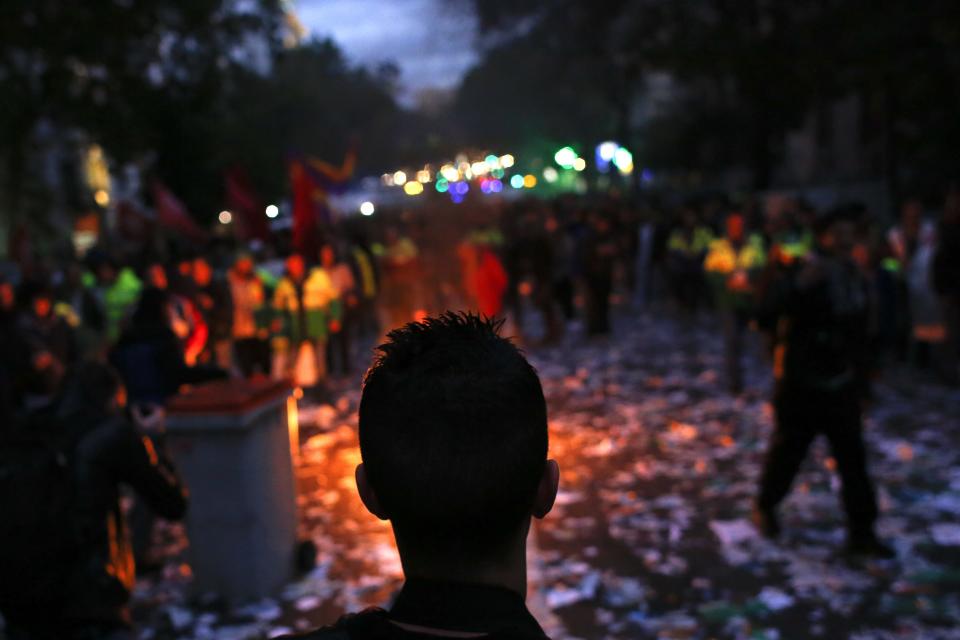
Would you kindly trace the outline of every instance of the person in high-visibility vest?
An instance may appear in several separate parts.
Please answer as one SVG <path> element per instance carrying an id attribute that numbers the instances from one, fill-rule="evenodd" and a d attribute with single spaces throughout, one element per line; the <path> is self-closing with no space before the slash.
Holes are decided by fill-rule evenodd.
<path id="1" fill-rule="evenodd" d="M 286 259 L 286 274 L 279 282 L 273 296 L 273 307 L 278 315 L 273 322 L 277 323 L 274 339 L 274 372 L 278 377 L 292 374 L 297 383 L 310 387 L 326 377 L 326 346 L 331 302 L 337 295 L 326 269 L 318 267 L 307 273 L 304 258 L 296 253 Z M 299 362 L 301 352 L 306 353 L 311 350 L 315 355 L 315 368 L 310 374 L 295 370 L 302 364 L 308 369 L 314 362 Z"/>
<path id="2" fill-rule="evenodd" d="M 143 285 L 132 269 L 128 267 L 123 267 L 118 270 L 112 262 L 105 260 L 97 266 L 97 276 L 96 283 L 93 288 L 94 295 L 102 304 L 106 318 L 105 329 L 106 338 L 109 343 L 113 343 L 119 338 L 123 324 L 132 311 L 139 298 Z"/>
<path id="3" fill-rule="evenodd" d="M 237 365 L 241 373 L 248 377 L 258 373 L 265 375 L 270 373 L 270 362 L 268 338 L 269 321 L 265 316 L 269 314 L 270 307 L 267 302 L 263 281 L 255 268 L 251 255 L 244 254 L 239 256 L 228 273 L 227 278 L 231 291 L 233 302 L 232 336 Z"/>
<path id="4" fill-rule="evenodd" d="M 379 284 L 376 266 L 373 256 L 365 245 L 357 239 L 354 239 L 350 251 L 350 263 L 354 273 L 354 279 L 357 284 L 359 304 L 358 319 L 358 335 L 367 335 L 374 336 L 379 333 L 379 322 L 377 310 L 377 296 L 379 289 Z"/>
<path id="5" fill-rule="evenodd" d="M 750 320 L 753 309 L 752 294 L 757 275 L 767 262 L 762 238 L 756 234 L 746 235 L 744 217 L 738 213 L 733 213 L 726 219 L 726 236 L 711 242 L 710 248 L 704 261 L 704 268 L 721 315 L 724 337 L 727 380 L 731 394 L 740 394 L 743 385 L 741 361 L 743 334 Z"/>

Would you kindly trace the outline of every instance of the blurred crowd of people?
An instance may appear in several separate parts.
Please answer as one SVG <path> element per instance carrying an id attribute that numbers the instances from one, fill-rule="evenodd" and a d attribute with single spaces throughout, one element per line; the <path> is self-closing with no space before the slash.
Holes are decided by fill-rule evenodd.
<path id="1" fill-rule="evenodd" d="M 782 198 L 763 207 L 749 201 L 736 206 L 718 199 L 672 206 L 627 206 L 620 202 L 564 198 L 553 201 L 527 200 L 465 216 L 460 225 L 430 233 L 429 213 L 389 217 L 373 243 L 360 233 L 330 233 L 315 256 L 260 245 L 230 253 L 193 251 L 162 258 L 135 256 L 123 260 L 101 247 L 65 264 L 34 265 L 0 281 L 4 409 L 16 412 L 44 404 L 69 366 L 89 358 L 107 360 L 120 372 L 132 404 L 160 405 L 184 383 L 218 369 L 226 375 L 292 377 L 304 386 L 313 386 L 328 376 L 350 373 L 359 336 L 371 340 L 416 317 L 448 308 L 471 308 L 489 316 L 509 315 L 516 333 L 527 342 L 549 344 L 558 341 L 571 321 L 580 320 L 588 337 L 610 333 L 610 304 L 672 311 L 682 323 L 714 311 L 719 315 L 729 355 L 726 373 L 731 392 L 738 393 L 743 384 L 738 363 L 745 330 L 750 326 L 772 332 L 759 313 L 759 295 L 774 270 L 804 264 L 815 251 L 814 229 L 819 212 L 801 199 Z M 883 229 L 874 213 L 856 204 L 845 205 L 854 223 L 852 257 L 869 286 L 868 330 L 874 355 L 929 366 L 948 383 L 957 384 L 959 197 L 954 189 L 945 201 L 940 221 L 928 216 L 920 200 L 905 200 L 897 223 Z M 530 315 L 538 317 L 539 329 L 531 330 Z"/>

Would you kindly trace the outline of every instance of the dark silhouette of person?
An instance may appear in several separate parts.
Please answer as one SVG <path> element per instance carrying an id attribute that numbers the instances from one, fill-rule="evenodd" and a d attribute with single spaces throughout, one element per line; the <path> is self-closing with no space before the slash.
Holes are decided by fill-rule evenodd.
<path id="1" fill-rule="evenodd" d="M 296 637 L 303 639 L 399 639 L 473 637 L 513 639 L 544 638 L 544 633 L 526 607 L 526 540 L 532 517 L 543 518 L 552 508 L 558 487 L 559 469 L 555 461 L 547 459 L 548 436 L 546 406 L 538 375 L 511 341 L 498 335 L 502 324 L 473 315 L 448 313 L 391 331 L 366 376 L 359 411 L 359 432 L 362 463 L 355 470 L 360 498 L 372 514 L 392 523 L 406 581 L 390 610 L 371 609 L 341 618 L 335 625 Z"/>
<path id="2" fill-rule="evenodd" d="M 895 553 L 878 539 L 873 528 L 878 512 L 873 485 L 867 470 L 866 449 L 862 438 L 861 404 L 866 394 L 870 364 L 868 335 L 869 299 L 865 281 L 851 257 L 855 228 L 851 210 L 843 206 L 825 213 L 816 223 L 816 249 L 811 256 L 782 270 L 761 294 L 762 313 L 771 317 L 776 328 L 774 362 L 776 384 L 774 397 L 775 429 L 768 449 L 753 519 L 765 535 L 776 538 L 780 531 L 776 508 L 787 494 L 812 442 L 820 433 L 828 439 L 842 482 L 842 496 L 848 522 L 848 552 L 854 555 L 889 557 Z"/>
<path id="3" fill-rule="evenodd" d="M 9 640 L 84 640 L 91 638 L 118 640 L 133 638 L 128 602 L 135 583 L 136 571 L 127 518 L 121 504 L 121 487 L 130 488 L 158 514 L 172 520 L 182 519 L 187 507 L 187 492 L 165 454 L 161 434 L 150 424 L 129 418 L 124 409 L 124 392 L 119 376 L 107 366 L 96 362 L 82 362 L 70 372 L 55 403 L 49 410 L 46 428 L 56 429 L 74 444 L 68 458 L 73 484 L 73 501 L 70 520 L 61 523 L 65 535 L 71 536 L 76 546 L 75 560 L 63 564 L 56 602 L 36 602 L 31 606 L 3 610 L 7 627 L 5 631 Z"/>

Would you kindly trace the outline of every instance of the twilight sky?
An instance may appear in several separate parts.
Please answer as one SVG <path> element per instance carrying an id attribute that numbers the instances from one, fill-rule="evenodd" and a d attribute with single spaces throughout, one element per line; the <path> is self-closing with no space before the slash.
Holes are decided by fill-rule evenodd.
<path id="1" fill-rule="evenodd" d="M 298 0 L 295 5 L 297 14 L 305 27 L 313 34 L 332 37 L 341 47 L 352 62 L 373 67 L 380 62 L 392 60 L 401 68 L 401 101 L 409 105 L 419 90 L 431 88 L 452 88 L 462 79 L 464 72 L 478 59 L 474 49 L 476 22 L 466 2 L 458 3 L 447 0 Z"/>

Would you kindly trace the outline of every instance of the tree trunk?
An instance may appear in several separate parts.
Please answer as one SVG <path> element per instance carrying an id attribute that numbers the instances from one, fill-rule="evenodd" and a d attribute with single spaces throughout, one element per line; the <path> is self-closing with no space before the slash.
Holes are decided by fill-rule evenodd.
<path id="1" fill-rule="evenodd" d="M 882 171 L 888 200 L 887 215 L 891 218 L 895 218 L 897 206 L 902 196 L 899 178 L 899 169 L 900 165 L 896 131 L 897 113 L 897 104 L 896 93 L 888 75 L 883 78 L 882 90 Z"/>
<path id="2" fill-rule="evenodd" d="M 762 101 L 758 101 L 756 105 L 753 130 L 751 157 L 754 190 L 762 191 L 767 189 L 771 186 L 773 166 L 772 168 L 773 154 L 771 150 L 771 135 L 767 110 Z"/>

